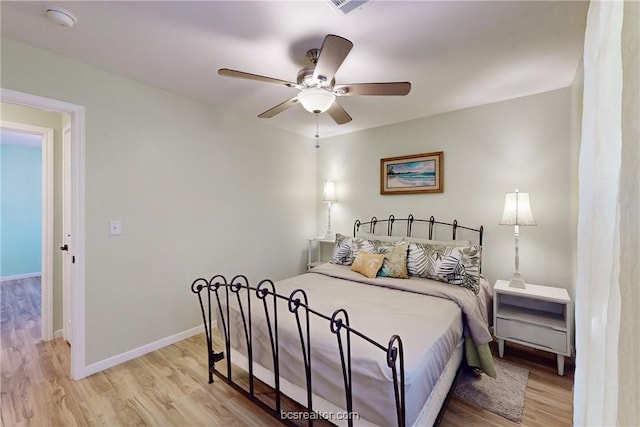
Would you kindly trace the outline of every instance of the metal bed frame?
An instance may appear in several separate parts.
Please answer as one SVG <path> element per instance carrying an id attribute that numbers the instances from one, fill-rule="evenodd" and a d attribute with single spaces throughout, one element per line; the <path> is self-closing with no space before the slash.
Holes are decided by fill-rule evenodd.
<path id="1" fill-rule="evenodd" d="M 456 219 L 451 223 L 436 221 L 433 215 L 428 220 L 416 219 L 410 213 L 407 218 L 402 218 L 396 219 L 392 213 L 387 219 L 379 220 L 374 216 L 370 221 L 365 222 L 355 221 L 353 229 L 353 236 L 355 237 L 361 226 L 369 225 L 368 233 L 375 234 L 375 228 L 378 223 L 387 223 L 387 236 L 391 236 L 393 232 L 393 227 L 396 222 L 406 222 L 406 237 L 412 237 L 413 223 L 424 223 L 428 224 L 428 238 L 433 240 L 433 236 L 435 225 L 439 225 L 450 226 L 452 230 L 452 240 L 456 240 L 458 229 L 468 230 L 469 231 L 478 233 L 478 245 L 482 247 L 483 243 L 484 226 L 481 226 L 477 229 L 459 225 Z"/>
<path id="2" fill-rule="evenodd" d="M 344 309 L 338 308 L 330 315 L 311 309 L 304 289 L 296 289 L 289 295 L 277 294 L 273 281 L 266 279 L 259 282 L 257 286 L 251 286 L 245 275 L 237 275 L 229 281 L 222 275 L 215 275 L 211 279 L 197 278 L 191 285 L 191 291 L 198 296 L 207 344 L 209 383 L 214 383 L 214 374 L 276 418 L 285 423 L 294 424 L 282 414 L 283 394 L 280 388 L 280 369 L 278 329 L 279 316 L 295 316 L 306 376 L 306 408 L 308 425 L 312 427 L 315 416 L 313 401 L 311 343 L 310 316 L 325 320 L 327 327 L 335 335 L 344 385 L 346 414 L 353 414 L 353 400 L 351 358 L 351 339 L 361 339 L 380 351 L 381 357 L 385 357 L 393 380 L 397 426 L 402 427 L 406 426 L 405 411 L 405 381 L 403 345 L 401 337 L 393 334 L 386 345 L 377 342 L 350 326 L 348 313 Z M 274 377 L 275 405 L 271 407 L 257 396 L 253 368 L 252 317 L 251 296 L 252 292 L 262 303 L 269 337 Z M 249 384 L 247 389 L 233 381 L 229 301 L 234 295 L 240 312 L 247 353 Z M 436 224 L 452 227 L 452 239 L 456 239 L 457 228 L 479 233 L 479 244 L 482 245 L 483 227 L 476 229 L 459 226 L 456 219 L 451 223 L 436 221 L 432 215 L 429 220 L 414 219 L 413 214 L 400 220 L 391 215 L 387 219 L 378 220 L 375 216 L 368 222 L 355 221 L 353 230 L 354 238 L 361 226 L 369 226 L 368 231 L 373 234 L 378 223 L 387 223 L 387 235 L 391 236 L 395 222 L 406 222 L 406 235 L 411 236 L 413 223 L 428 223 L 430 240 Z M 224 341 L 225 352 L 215 353 L 213 343 L 214 312 L 212 316 L 212 301 L 217 305 Z M 226 353 L 226 375 L 216 369 L 215 364 L 224 358 Z M 277 300 L 287 301 L 288 313 L 278 313 Z M 349 427 L 353 427 L 353 418 L 349 416 L 346 421 Z"/>

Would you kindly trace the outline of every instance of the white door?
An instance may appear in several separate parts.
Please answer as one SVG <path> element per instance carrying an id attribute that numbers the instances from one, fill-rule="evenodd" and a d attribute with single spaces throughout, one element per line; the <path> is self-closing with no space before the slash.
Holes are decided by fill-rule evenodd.
<path id="1" fill-rule="evenodd" d="M 72 315 L 71 311 L 72 291 L 72 271 L 74 259 L 74 248 L 71 233 L 71 198 L 72 194 L 71 181 L 71 127 L 68 126 L 63 129 L 62 154 L 63 159 L 62 166 L 62 226 L 63 230 L 62 250 L 63 255 L 62 270 L 63 292 L 63 338 L 70 344 L 72 344 Z"/>

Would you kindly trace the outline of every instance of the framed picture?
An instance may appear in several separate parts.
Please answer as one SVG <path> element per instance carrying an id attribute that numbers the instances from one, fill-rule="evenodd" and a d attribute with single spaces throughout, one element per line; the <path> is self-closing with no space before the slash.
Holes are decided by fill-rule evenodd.
<path id="1" fill-rule="evenodd" d="M 395 194 L 436 193 L 443 192 L 444 185 L 443 164 L 443 151 L 438 152 L 427 153 L 396 157 L 384 158 L 380 160 L 380 193 L 384 195 Z"/>

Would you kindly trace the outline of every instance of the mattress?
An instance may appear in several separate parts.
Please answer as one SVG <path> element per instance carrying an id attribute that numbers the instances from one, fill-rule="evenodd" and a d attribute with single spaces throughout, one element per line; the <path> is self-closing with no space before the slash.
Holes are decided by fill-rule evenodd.
<path id="1" fill-rule="evenodd" d="M 460 347 L 465 328 L 459 294 L 468 299 L 468 290 L 422 278 L 369 280 L 343 266 L 327 264 L 307 273 L 278 282 L 274 285 L 278 294 L 287 296 L 296 289 L 304 289 L 309 307 L 328 316 L 341 307 L 349 313 L 350 326 L 385 347 L 393 335 L 400 335 L 404 345 L 406 410 L 406 424 L 411 425 L 425 418 L 425 408 L 430 401 L 443 401 L 442 396 L 433 397 L 432 393 L 442 381 L 443 373 L 451 368 L 451 360 L 460 360 Z M 352 381 L 354 421 L 356 425 L 397 425 L 392 374 L 386 363 L 386 352 L 351 334 Z M 346 408 L 343 378 L 336 336 L 330 331 L 329 320 L 310 315 L 311 344 L 312 390 L 315 396 L 313 409 L 322 410 L 331 407 Z M 278 301 L 279 366 L 283 392 L 293 398 L 294 389 L 306 389 L 306 380 L 302 349 L 294 314 L 289 311 L 286 299 Z M 273 361 L 269 336 L 261 301 L 251 291 L 252 319 L 252 348 L 255 373 L 264 381 L 273 386 Z M 241 313 L 235 298 L 230 298 L 230 320 L 227 325 L 233 350 L 230 362 L 241 366 L 246 364 L 247 348 Z M 307 327 L 302 311 L 300 311 L 303 330 Z M 306 397 L 303 392 L 298 399 L 306 405 Z M 434 409 L 429 407 L 428 419 L 433 417 Z M 246 309 L 246 294 L 240 297 Z M 475 307 L 481 307 L 485 302 L 479 302 Z M 436 289 L 425 293 L 423 289 Z"/>

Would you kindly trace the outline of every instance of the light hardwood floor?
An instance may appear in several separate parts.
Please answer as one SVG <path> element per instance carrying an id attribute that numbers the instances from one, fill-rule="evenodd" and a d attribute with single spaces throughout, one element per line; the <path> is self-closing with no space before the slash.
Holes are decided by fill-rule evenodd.
<path id="1" fill-rule="evenodd" d="M 69 379 L 69 346 L 61 339 L 45 342 L 39 342 L 39 320 L 27 314 L 29 303 L 24 300 L 14 302 L 9 299 L 17 293 L 2 292 L 2 313 L 0 407 L 0 426 L 120 426 L 139 425 L 162 426 L 276 426 L 280 423 L 218 379 L 214 384 L 207 384 L 206 347 L 204 336 L 199 335 L 75 382 Z M 555 370 L 555 356 L 508 344 L 504 359 L 530 370 L 522 426 L 572 426 L 573 366 L 568 364 L 565 377 L 559 377 Z M 499 416 L 452 398 L 443 417 L 441 426 L 507 426 L 518 425 Z M 17 308 L 15 313 L 8 313 L 9 308 Z"/>
<path id="2" fill-rule="evenodd" d="M 2 334 L 3 346 L 6 344 L 5 338 L 8 340 L 12 339 L 12 332 L 15 331 L 32 334 L 36 339 L 40 337 L 41 290 L 40 277 L 34 277 L 0 282 L 0 330 Z"/>
<path id="3" fill-rule="evenodd" d="M 526 369 L 530 372 L 525 395 L 525 405 L 521 424 L 515 423 L 488 411 L 473 406 L 456 398 L 452 398 L 448 405 L 440 426 L 445 427 L 488 426 L 569 427 L 573 425 L 573 397 L 574 365 L 571 359 L 566 360 L 565 375 L 560 377 L 557 373 L 556 358 L 555 354 L 545 352 L 506 342 L 506 348 L 503 360 Z M 494 357 L 498 357 L 497 343 L 493 342 L 492 347 Z"/>

